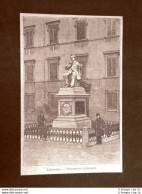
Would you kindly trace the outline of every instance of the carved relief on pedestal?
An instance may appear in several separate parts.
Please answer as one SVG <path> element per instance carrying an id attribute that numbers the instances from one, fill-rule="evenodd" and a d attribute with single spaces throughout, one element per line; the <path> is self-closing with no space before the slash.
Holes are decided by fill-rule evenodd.
<path id="1" fill-rule="evenodd" d="M 60 115 L 64 116 L 68 116 L 72 115 L 72 102 L 66 101 L 62 102 L 60 102 Z"/>

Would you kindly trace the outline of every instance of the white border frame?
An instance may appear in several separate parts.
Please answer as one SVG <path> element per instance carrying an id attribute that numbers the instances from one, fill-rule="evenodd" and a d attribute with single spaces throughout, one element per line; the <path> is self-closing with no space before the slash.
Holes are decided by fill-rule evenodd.
<path id="1" fill-rule="evenodd" d="M 21 64 L 21 73 L 20 71 L 21 77 L 21 170 L 20 168 L 21 175 L 31 175 L 52 174 L 63 174 L 84 173 L 110 173 L 119 172 L 119 173 L 123 172 L 123 168 L 122 161 L 123 160 L 122 155 L 122 52 L 123 32 L 123 16 L 98 16 L 78 15 L 74 15 L 46 14 L 36 14 L 24 13 L 20 13 L 20 44 Z M 24 43 L 23 22 L 23 17 L 25 16 L 29 16 L 48 17 L 73 17 L 80 18 L 84 17 L 87 18 L 113 18 L 120 19 L 120 165 L 115 164 L 107 165 L 79 165 L 59 166 L 38 166 L 24 167 L 23 164 L 23 152 L 24 138 L 23 140 L 24 131 L 23 127 L 24 123 L 24 46 L 23 48 Z M 56 170 L 59 169 L 60 167 L 60 170 Z"/>

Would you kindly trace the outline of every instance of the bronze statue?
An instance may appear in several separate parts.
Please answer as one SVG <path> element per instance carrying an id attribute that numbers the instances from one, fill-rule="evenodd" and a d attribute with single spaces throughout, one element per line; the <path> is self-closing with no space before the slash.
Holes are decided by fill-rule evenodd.
<path id="1" fill-rule="evenodd" d="M 76 61 L 76 57 L 75 55 L 71 55 L 71 62 L 68 63 L 65 67 L 66 70 L 68 70 L 68 72 L 64 73 L 63 77 L 65 81 L 66 85 L 65 87 L 71 87 L 71 88 L 75 86 L 75 82 L 76 80 L 80 80 L 81 79 L 81 75 L 78 69 L 80 68 L 78 67 L 82 67 L 82 63 L 81 65 L 80 63 Z M 70 80 L 71 77 L 71 82 Z"/>

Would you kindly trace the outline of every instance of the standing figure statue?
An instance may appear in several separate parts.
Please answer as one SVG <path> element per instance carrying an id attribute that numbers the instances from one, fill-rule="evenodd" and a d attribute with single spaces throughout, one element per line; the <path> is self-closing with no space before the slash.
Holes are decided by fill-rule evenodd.
<path id="1" fill-rule="evenodd" d="M 65 87 L 71 87 L 71 88 L 75 86 L 75 83 L 76 79 L 79 80 L 81 79 L 81 75 L 78 69 L 80 68 L 78 67 L 82 67 L 82 63 L 81 65 L 80 63 L 76 61 L 76 57 L 75 55 L 71 55 L 71 62 L 70 62 L 66 65 L 65 69 L 69 71 L 65 73 L 64 73 L 63 77 L 65 81 L 66 85 Z M 71 77 L 71 82 L 70 80 Z"/>

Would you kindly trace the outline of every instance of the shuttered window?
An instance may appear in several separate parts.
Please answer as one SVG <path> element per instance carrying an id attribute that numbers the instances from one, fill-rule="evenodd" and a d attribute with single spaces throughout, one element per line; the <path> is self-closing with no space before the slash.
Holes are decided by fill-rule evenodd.
<path id="1" fill-rule="evenodd" d="M 117 31 L 116 26 L 117 28 L 116 24 L 116 20 L 114 19 L 108 19 L 107 22 L 107 34 L 108 36 L 117 35 Z"/>
<path id="2" fill-rule="evenodd" d="M 80 21 L 78 22 L 77 23 L 77 40 L 87 39 L 86 38 L 86 23 L 84 21 Z"/>
<path id="3" fill-rule="evenodd" d="M 34 47 L 33 46 L 33 30 L 29 30 L 25 32 L 25 42 L 26 40 L 25 44 L 26 42 L 26 48 Z"/>
<path id="4" fill-rule="evenodd" d="M 118 57 L 108 57 L 106 58 L 107 62 L 107 76 L 117 76 L 118 61 Z"/>
<path id="5" fill-rule="evenodd" d="M 31 64 L 32 65 L 27 65 L 26 68 L 26 81 L 29 82 L 33 81 L 33 65 Z"/>
<path id="6" fill-rule="evenodd" d="M 60 20 L 55 21 L 47 22 L 46 25 L 48 33 L 49 40 L 49 44 L 52 44 L 50 45 L 54 44 L 58 44 L 59 39 L 58 36 L 59 26 Z"/>
<path id="7" fill-rule="evenodd" d="M 50 63 L 50 80 L 57 80 L 57 70 L 58 64 L 56 63 Z"/>
<path id="8" fill-rule="evenodd" d="M 49 93 L 49 105 L 51 109 L 57 109 L 58 105 L 58 102 L 56 96 L 55 98 L 55 93 Z"/>
<path id="9" fill-rule="evenodd" d="M 50 44 L 54 44 L 58 43 L 58 25 L 53 25 L 55 26 L 50 26 L 49 30 L 50 32 Z"/>
<path id="10" fill-rule="evenodd" d="M 25 107 L 24 105 L 25 109 L 25 112 L 33 112 L 35 109 L 35 94 L 25 94 Z"/>
<path id="11" fill-rule="evenodd" d="M 84 55 L 86 56 L 76 56 L 76 60 L 81 64 L 82 64 L 82 67 L 78 67 L 78 71 L 80 72 L 82 79 L 85 79 L 86 77 L 86 71 L 87 61 L 88 55 Z"/>
<path id="12" fill-rule="evenodd" d="M 112 92 L 108 91 L 106 93 L 106 100 L 107 106 L 107 110 L 117 110 L 117 109 L 118 105 L 117 107 L 118 98 L 117 100 L 118 96 L 118 95 L 116 91 Z"/>

